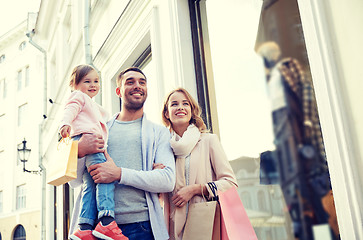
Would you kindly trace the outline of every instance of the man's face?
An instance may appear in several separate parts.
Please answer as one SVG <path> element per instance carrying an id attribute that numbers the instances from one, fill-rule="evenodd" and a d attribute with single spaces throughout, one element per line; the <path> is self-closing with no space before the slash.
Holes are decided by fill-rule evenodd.
<path id="1" fill-rule="evenodd" d="M 142 108 L 147 97 L 147 83 L 144 75 L 138 72 L 130 71 L 125 73 L 121 80 L 121 86 L 117 87 L 116 90 L 117 95 L 123 100 L 123 105 L 129 110 L 138 110 Z"/>

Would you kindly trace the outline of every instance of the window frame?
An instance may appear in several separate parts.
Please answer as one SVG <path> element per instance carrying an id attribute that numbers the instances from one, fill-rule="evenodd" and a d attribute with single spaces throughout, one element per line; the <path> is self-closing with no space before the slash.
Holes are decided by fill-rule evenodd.
<path id="1" fill-rule="evenodd" d="M 0 214 L 3 213 L 3 199 L 4 191 L 2 190 L 0 190 Z M 0 152 L 0 153 L 1 154 L 3 151 Z"/>
<path id="2" fill-rule="evenodd" d="M 3 53 L 0 57 L 0 64 L 4 62 L 5 62 L 6 58 L 6 55 L 4 54 Z"/>
<path id="3" fill-rule="evenodd" d="M 18 125 L 16 126 L 20 127 L 24 126 L 24 116 L 26 116 L 28 105 L 28 103 L 25 103 L 21 105 L 18 108 Z"/>
<path id="4" fill-rule="evenodd" d="M 338 83 L 341 81 L 339 71 L 342 70 L 334 55 L 331 55 L 337 50 L 333 46 L 332 30 L 328 22 L 330 18 L 327 11 L 327 3 L 311 0 L 304 1 L 297 0 L 309 59 L 320 119 L 329 169 L 332 187 L 335 196 L 339 196 L 334 201 L 336 208 L 336 213 L 338 218 L 340 235 L 342 239 L 360 239 L 363 235 L 361 229 L 363 218 L 363 192 L 360 185 L 359 172 L 360 170 L 356 163 L 357 157 L 352 149 L 354 143 L 350 134 L 352 130 L 350 119 L 349 120 L 350 113 L 344 103 L 344 98 L 341 87 Z"/>
<path id="5" fill-rule="evenodd" d="M 16 187 L 16 210 L 26 209 L 26 184 L 22 184 L 17 186 Z"/>
<path id="6" fill-rule="evenodd" d="M 14 231 L 13 240 L 25 240 L 26 238 L 26 232 L 24 227 L 20 224 L 18 225 L 17 225 Z"/>

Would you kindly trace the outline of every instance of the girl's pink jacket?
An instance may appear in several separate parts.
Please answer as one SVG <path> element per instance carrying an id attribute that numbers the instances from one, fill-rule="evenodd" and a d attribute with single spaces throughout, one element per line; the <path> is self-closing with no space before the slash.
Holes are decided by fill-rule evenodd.
<path id="1" fill-rule="evenodd" d="M 88 133 L 97 133 L 102 135 L 105 142 L 107 142 L 108 134 L 108 129 L 106 125 L 109 116 L 107 112 L 98 104 L 91 99 L 88 95 L 78 90 L 72 92 L 65 106 L 64 111 L 64 115 L 60 127 L 67 125 L 71 126 L 71 137 L 81 134 Z"/>

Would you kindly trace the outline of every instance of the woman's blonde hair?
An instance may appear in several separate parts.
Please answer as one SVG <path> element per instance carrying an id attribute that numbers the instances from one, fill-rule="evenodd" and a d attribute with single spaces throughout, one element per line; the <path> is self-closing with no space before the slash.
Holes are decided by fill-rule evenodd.
<path id="1" fill-rule="evenodd" d="M 208 132 L 207 128 L 201 116 L 201 110 L 198 104 L 186 89 L 180 87 L 176 89 L 171 91 L 167 96 L 164 102 L 163 107 L 162 114 L 162 118 L 164 125 L 170 129 L 172 129 L 172 124 L 168 118 L 166 117 L 168 114 L 168 106 L 170 99 L 170 98 L 175 92 L 179 92 L 184 94 L 186 97 L 191 107 L 191 118 L 189 124 L 193 124 L 198 128 L 200 132 Z"/>

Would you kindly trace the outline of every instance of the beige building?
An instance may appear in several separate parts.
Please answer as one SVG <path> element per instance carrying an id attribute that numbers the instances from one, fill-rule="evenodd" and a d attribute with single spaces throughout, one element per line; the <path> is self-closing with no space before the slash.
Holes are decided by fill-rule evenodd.
<path id="1" fill-rule="evenodd" d="M 23 171 L 39 171 L 39 126 L 43 119 L 42 108 L 39 108 L 42 98 L 43 85 L 41 79 L 41 73 L 43 69 L 43 57 L 36 48 L 29 43 L 26 36 L 27 28 L 27 20 L 10 29 L 6 34 L 0 36 L 0 53 L 1 57 L 0 68 L 0 159 L 1 166 L 0 171 L 0 239 L 40 239 L 41 229 L 41 175 Z M 18 156 L 17 148 L 22 148 L 24 139 L 27 141 L 26 148 L 31 150 L 27 163 L 23 165 Z"/>
<path id="2" fill-rule="evenodd" d="M 41 129 L 41 159 L 45 166 L 54 155 L 57 141 L 57 129 L 62 111 L 62 105 L 70 92 L 67 83 L 71 70 L 76 64 L 85 63 L 94 65 L 100 72 L 103 93 L 96 99 L 112 114 L 120 110 L 120 101 L 114 93 L 116 75 L 127 66 L 140 66 L 148 77 L 149 96 L 145 106 L 145 111 L 149 119 L 159 122 L 160 109 L 164 95 L 176 86 L 184 86 L 198 99 L 208 126 L 215 133 L 219 135 L 227 156 L 231 160 L 246 156 L 258 158 L 261 152 L 274 149 L 270 104 L 266 92 L 265 73 L 262 60 L 254 51 L 257 35 L 261 28 L 278 29 L 258 39 L 279 41 L 284 52 L 304 62 L 304 70 L 310 73 L 314 85 L 330 176 L 339 229 L 333 228 L 329 221 L 312 210 L 303 216 L 297 215 L 289 209 L 283 219 L 294 219 L 294 226 L 280 234 L 272 224 L 260 231 L 257 220 L 253 222 L 258 237 L 269 239 L 363 239 L 362 225 L 363 209 L 361 182 L 362 178 L 363 133 L 362 129 L 363 115 L 360 109 L 362 84 L 359 64 L 363 51 L 359 46 L 363 39 L 363 32 L 359 26 L 362 21 L 363 2 L 358 0 L 349 0 L 343 7 L 340 1 L 286 0 L 229 0 L 225 1 L 207 0 L 200 1 L 188 0 L 112 0 L 108 1 L 92 0 L 58 1 L 42 0 L 34 31 L 30 33 L 31 37 L 47 54 L 45 85 L 46 92 L 42 99 L 52 99 L 53 105 L 45 102 L 47 119 Z M 69 225 L 69 217 L 72 211 L 74 191 L 66 185 L 58 187 L 48 186 L 43 178 L 42 185 L 43 206 L 41 239 L 66 239 Z M 262 26 L 260 17 L 269 8 L 271 19 Z M 291 199 L 300 195 L 293 195 L 305 186 L 297 186 L 290 191 Z M 278 190 L 261 191 L 274 197 Z M 298 230 L 302 225 L 306 232 L 301 236 Z M 258 196 L 259 192 L 252 186 L 251 192 Z M 242 194 L 245 187 L 242 183 L 238 191 Z M 290 168 L 297 167 L 291 161 L 287 163 Z M 313 187 L 307 179 L 305 185 Z M 299 146 L 290 146 L 293 150 Z"/>

